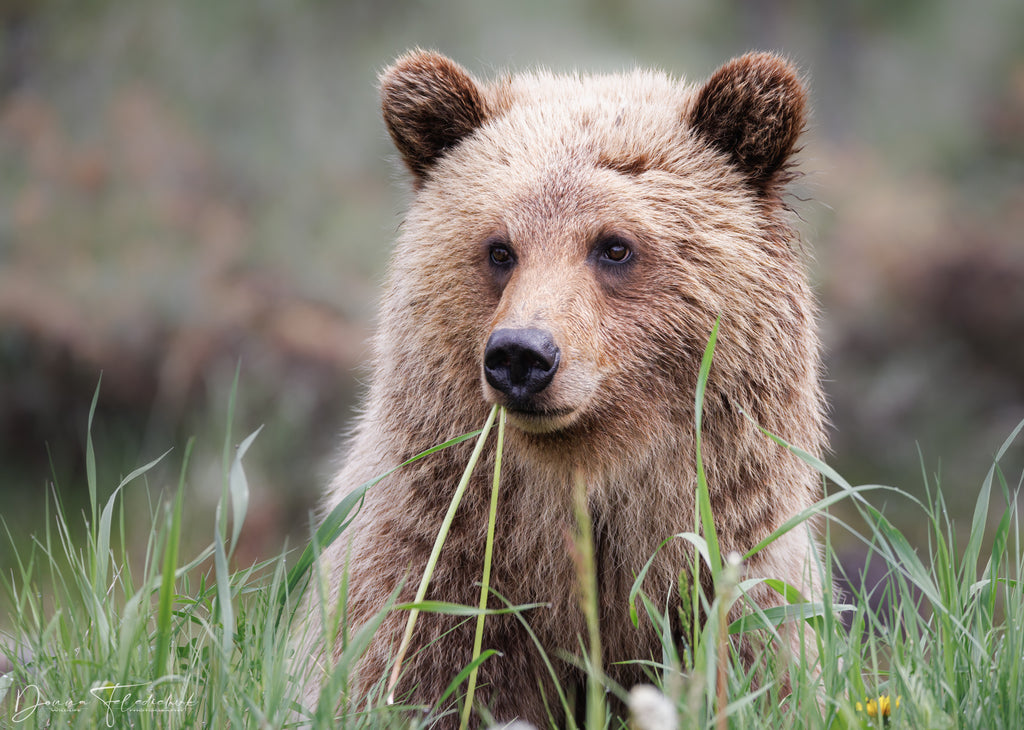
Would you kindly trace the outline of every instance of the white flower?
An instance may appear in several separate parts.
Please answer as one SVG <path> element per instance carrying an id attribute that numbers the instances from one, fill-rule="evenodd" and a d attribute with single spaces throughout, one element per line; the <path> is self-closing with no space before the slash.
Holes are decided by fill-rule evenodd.
<path id="1" fill-rule="evenodd" d="M 630 712 L 630 726 L 636 730 L 677 730 L 679 722 L 675 706 L 669 699 L 656 688 L 650 685 L 636 685 L 629 692 L 628 705 Z"/>

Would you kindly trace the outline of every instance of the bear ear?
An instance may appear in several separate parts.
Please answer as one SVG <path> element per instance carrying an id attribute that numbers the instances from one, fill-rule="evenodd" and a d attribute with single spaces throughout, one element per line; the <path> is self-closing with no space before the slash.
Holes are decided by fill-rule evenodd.
<path id="1" fill-rule="evenodd" d="M 690 117 L 691 127 L 709 144 L 728 155 L 756 188 L 766 191 L 784 168 L 805 122 L 806 91 L 793 65 L 779 56 L 768 53 L 750 53 L 729 62 L 716 71 L 698 92 Z"/>
<path id="2" fill-rule="evenodd" d="M 418 186 L 441 155 L 484 123 L 486 116 L 486 107 L 480 87 L 462 67 L 440 54 L 423 51 L 414 51 L 401 57 L 380 76 L 380 84 L 383 116 L 390 134 L 405 163 L 414 176 Z"/>

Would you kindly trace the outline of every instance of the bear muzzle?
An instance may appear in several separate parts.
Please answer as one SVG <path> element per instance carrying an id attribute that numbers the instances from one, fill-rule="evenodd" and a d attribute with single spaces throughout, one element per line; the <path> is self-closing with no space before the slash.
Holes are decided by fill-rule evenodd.
<path id="1" fill-rule="evenodd" d="M 579 404 L 572 398 L 565 399 L 562 385 L 552 385 L 562 360 L 562 353 L 550 331 L 533 328 L 500 328 L 492 333 L 485 348 L 483 360 L 483 375 L 486 382 L 485 395 L 488 401 L 504 406 L 508 411 L 510 424 L 526 432 L 538 434 L 559 431 L 571 423 L 578 414 Z"/>
<path id="2" fill-rule="evenodd" d="M 524 328 L 520 329 L 497 329 L 491 335 L 484 351 L 484 372 L 486 380 L 493 388 L 506 396 L 506 405 L 510 410 L 531 412 L 539 410 L 535 399 L 552 381 L 558 369 L 561 357 L 560 350 L 550 333 L 542 329 Z"/>

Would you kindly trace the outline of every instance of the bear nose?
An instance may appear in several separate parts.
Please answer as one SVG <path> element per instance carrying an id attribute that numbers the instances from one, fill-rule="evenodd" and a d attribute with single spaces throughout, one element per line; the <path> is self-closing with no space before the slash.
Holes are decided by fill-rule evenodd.
<path id="1" fill-rule="evenodd" d="M 559 366 L 560 351 L 549 332 L 537 329 L 500 329 L 493 332 L 487 343 L 484 356 L 484 368 L 487 382 L 497 390 L 509 396 L 513 403 L 522 403 L 543 390 L 552 380 Z"/>

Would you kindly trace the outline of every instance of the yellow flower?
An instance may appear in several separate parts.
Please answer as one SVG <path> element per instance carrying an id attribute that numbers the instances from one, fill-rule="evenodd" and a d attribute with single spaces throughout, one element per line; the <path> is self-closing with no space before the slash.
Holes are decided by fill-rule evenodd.
<path id="1" fill-rule="evenodd" d="M 857 711 L 864 712 L 871 717 L 879 717 L 888 718 L 892 710 L 899 708 L 901 698 L 897 696 L 894 703 L 891 703 L 889 695 L 881 695 L 876 698 L 865 699 L 865 706 L 858 702 L 856 704 Z"/>

